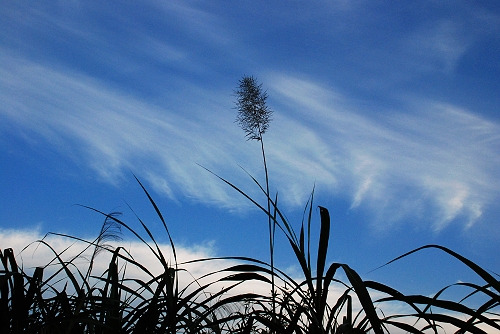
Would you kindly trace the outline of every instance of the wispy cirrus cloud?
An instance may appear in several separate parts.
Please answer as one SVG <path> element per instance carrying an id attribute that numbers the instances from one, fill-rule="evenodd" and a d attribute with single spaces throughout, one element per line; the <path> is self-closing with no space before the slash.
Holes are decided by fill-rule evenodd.
<path id="1" fill-rule="evenodd" d="M 310 154 L 323 161 L 324 172 L 311 168 L 310 176 L 318 180 L 335 180 L 326 188 L 350 194 L 352 201 L 352 209 L 368 205 L 385 221 L 398 221 L 407 216 L 433 216 L 435 230 L 440 230 L 459 217 L 463 217 L 466 226 L 471 227 L 487 208 L 495 202 L 500 194 L 500 181 L 494 168 L 500 164 L 500 125 L 471 112 L 447 103 L 416 98 L 403 98 L 407 111 L 389 111 L 372 117 L 354 104 L 350 105 L 338 93 L 313 82 L 290 76 L 269 77 L 273 91 L 278 94 L 277 99 L 293 111 L 315 135 L 313 140 L 301 131 L 293 132 L 284 142 L 302 141 L 302 145 L 310 149 Z M 294 149 L 287 150 L 285 146 L 280 146 L 281 155 L 276 158 L 288 161 L 289 168 L 296 168 L 309 159 L 314 167 L 315 159 L 304 155 L 294 165 L 291 156 L 297 154 Z M 290 152 L 290 156 L 284 158 L 285 152 Z M 286 130 L 280 134 L 286 137 Z"/>
<path id="2" fill-rule="evenodd" d="M 406 57 L 399 58 L 409 60 L 419 72 L 423 73 L 433 71 L 441 71 L 447 73 L 454 71 L 458 62 L 463 55 L 469 48 L 473 40 L 473 36 L 468 32 L 466 27 L 460 21 L 449 19 L 440 19 L 426 23 L 407 36 L 402 46 L 402 51 Z"/>
<path id="3" fill-rule="evenodd" d="M 61 153 L 87 165 L 103 180 L 117 185 L 130 170 L 151 183 L 155 190 L 173 199 L 183 196 L 199 201 L 232 208 L 246 207 L 246 202 L 196 164 L 203 165 L 240 185 L 254 196 L 259 194 L 245 174 L 235 167 L 242 164 L 254 176 L 262 172 L 258 147 L 244 141 L 239 129 L 235 126 L 229 87 L 222 93 L 214 54 L 229 53 L 223 64 L 257 56 L 256 50 L 241 36 L 242 32 L 217 12 L 185 3 L 168 4 L 148 2 L 144 13 L 135 12 L 132 7 L 115 11 L 103 7 L 102 16 L 113 18 L 113 26 L 93 19 L 89 8 L 30 7 L 22 14 L 21 6 L 11 6 L 3 14 L 17 30 L 5 38 L 7 46 L 2 49 L 0 118 L 4 121 L 4 130 L 36 142 L 46 141 Z M 315 183 L 318 191 L 349 198 L 351 210 L 369 209 L 383 227 L 408 218 L 430 216 L 437 231 L 459 218 L 465 226 L 472 226 L 498 197 L 500 185 L 495 170 L 499 162 L 499 124 L 451 103 L 401 95 L 399 88 L 383 96 L 398 100 L 399 110 L 388 110 L 381 106 L 366 108 L 378 115 L 372 117 L 356 100 L 356 93 L 335 89 L 335 81 L 323 83 L 313 75 L 306 78 L 277 69 L 274 73 L 258 66 L 258 75 L 269 89 L 270 97 L 276 111 L 266 142 L 272 180 L 285 204 L 302 206 Z M 425 73 L 437 72 L 451 75 L 457 64 L 478 38 L 499 28 L 498 16 L 475 9 L 469 21 L 458 20 L 459 15 L 436 15 L 395 34 L 386 43 L 368 44 L 350 54 L 360 67 L 346 67 L 350 77 L 363 78 L 355 85 L 393 90 L 395 83 L 411 81 Z M 364 29 L 348 29 L 355 37 L 371 38 L 374 30 L 366 29 L 373 21 L 358 21 Z M 53 53 L 37 47 L 36 38 L 40 30 L 50 42 Z M 370 14 L 372 9 L 353 5 L 348 15 Z M 211 46 L 208 56 L 197 53 L 199 43 Z M 160 28 L 153 31 L 143 21 L 146 16 Z M 73 53 L 82 59 L 60 56 L 55 50 Z M 175 68 L 166 78 L 158 68 Z M 34 61 L 33 49 L 46 56 Z M 194 83 L 192 75 L 209 78 Z M 163 35 L 163 29 L 172 29 L 175 33 Z M 28 32 L 31 40 L 20 35 Z M 380 34 L 387 28 L 382 24 Z"/>
<path id="4" fill-rule="evenodd" d="M 83 161 L 103 179 L 111 183 L 120 182 L 124 171 L 131 171 L 152 181 L 158 190 L 174 198 L 180 194 L 202 201 L 213 202 L 230 207 L 242 205 L 242 201 L 235 201 L 228 188 L 196 164 L 209 168 L 222 167 L 218 170 L 233 170 L 238 164 L 234 152 L 244 152 L 232 138 L 240 133 L 234 124 L 230 105 L 215 105 L 204 97 L 205 92 L 184 92 L 190 101 L 180 101 L 182 105 L 173 104 L 172 109 L 152 104 L 126 94 L 90 77 L 69 71 L 65 72 L 26 60 L 19 61 L 4 55 L 5 65 L 2 69 L 1 84 L 3 88 L 0 97 L 3 102 L 0 114 L 5 124 L 14 124 L 14 136 L 21 131 L 34 142 L 42 140 L 51 144 L 53 148 L 79 161 Z M 227 110 L 231 116 L 226 118 L 227 114 L 218 110 Z"/>
<path id="5" fill-rule="evenodd" d="M 320 84 L 288 75 L 275 73 L 266 78 L 273 100 L 279 103 L 272 126 L 266 137 L 272 179 L 284 202 L 290 205 L 303 205 L 313 185 L 320 191 L 350 198 L 352 210 L 367 208 L 382 222 L 391 225 L 410 217 L 432 216 L 434 230 L 440 230 L 459 217 L 467 227 L 472 226 L 499 196 L 500 182 L 494 169 L 500 162 L 500 126 L 471 112 L 449 104 L 415 98 L 404 100 L 407 112 L 389 112 L 373 117 L 364 112 L 345 96 Z M 196 164 L 205 166 L 238 184 L 249 184 L 245 174 L 235 167 L 241 164 L 256 176 L 261 171 L 257 146 L 245 142 L 234 123 L 229 102 L 221 96 L 221 104 L 213 103 L 214 96 L 200 87 L 193 94 L 188 107 L 174 104 L 175 111 L 142 101 L 83 75 L 62 71 L 31 62 L 4 57 L 11 64 L 2 68 L 1 117 L 21 130 L 43 138 L 63 153 L 86 163 L 103 179 L 114 184 L 121 181 L 124 171 L 132 171 L 150 182 L 156 190 L 172 198 L 186 196 L 198 201 L 234 208 L 247 206 L 243 199 L 234 197 L 231 189 Z"/>

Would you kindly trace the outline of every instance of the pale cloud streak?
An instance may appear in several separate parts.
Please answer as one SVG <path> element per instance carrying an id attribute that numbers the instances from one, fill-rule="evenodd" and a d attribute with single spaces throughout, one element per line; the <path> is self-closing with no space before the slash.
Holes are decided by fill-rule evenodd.
<path id="1" fill-rule="evenodd" d="M 179 36 L 173 39 L 151 31 L 139 22 L 128 22 L 127 11 L 107 12 L 121 29 L 88 21 L 88 12 L 74 11 L 81 21 L 72 21 L 72 6 L 46 11 L 36 7 L 28 10 L 25 21 L 19 8 L 9 8 L 6 15 L 23 29 L 55 31 L 54 40 L 69 38 L 74 42 L 72 46 L 115 75 L 131 78 L 150 89 L 149 96 L 133 95 L 128 84 L 118 85 L 116 79 L 102 76 L 100 81 L 89 71 L 46 57 L 34 62 L 25 54 L 2 49 L 0 116 L 5 125 L 2 129 L 37 145 L 47 142 L 57 151 L 89 166 L 101 179 L 117 185 L 132 171 L 158 192 L 176 201 L 183 197 L 233 209 L 247 208 L 249 204 L 231 189 L 196 164 L 204 166 L 233 182 L 254 197 L 261 195 L 246 175 L 236 166 L 241 165 L 261 181 L 262 167 L 258 144 L 244 142 L 243 135 L 234 123 L 230 88 L 222 92 L 205 82 L 195 85 L 189 76 L 216 72 L 188 44 L 194 41 L 213 46 L 219 52 L 231 52 L 231 58 L 241 59 L 256 51 L 247 45 L 238 45 L 238 31 L 229 31 L 229 25 L 214 13 L 184 3 L 170 4 L 154 2 L 148 3 L 148 10 L 155 9 L 151 18 L 163 28 L 175 26 Z M 464 227 L 471 227 L 498 198 L 500 185 L 496 172 L 499 161 L 500 124 L 481 117 L 473 110 L 466 110 L 451 103 L 393 93 L 402 110 L 389 110 L 380 105 L 376 111 L 357 104 L 356 98 L 312 77 L 262 69 L 258 76 L 266 84 L 276 116 L 265 139 L 272 184 L 286 205 L 303 206 L 314 184 L 319 193 L 349 198 L 351 210 L 370 209 L 380 226 L 389 226 L 409 217 L 428 217 L 435 222 L 432 228 L 439 231 L 459 217 Z M 374 48 L 360 56 L 359 63 L 377 71 L 387 65 L 391 67 L 373 86 L 389 87 L 402 80 L 409 80 L 429 71 L 445 71 L 448 76 L 479 35 L 499 29 L 497 16 L 476 10 L 470 21 L 462 23 L 453 16 L 429 19 L 391 41 L 389 49 Z M 184 74 L 160 79 L 155 66 L 170 66 Z M 29 43 L 13 34 L 12 38 L 21 49 L 30 50 Z M 363 11 L 355 3 L 351 11 Z M 470 31 L 471 23 L 478 23 L 476 30 Z M 161 14 L 173 20 L 160 20 Z M 133 73 L 147 73 L 136 78 Z"/>
<path id="2" fill-rule="evenodd" d="M 114 90 L 100 82 L 80 74 L 68 73 L 27 61 L 18 62 L 8 56 L 4 56 L 6 66 L 2 68 L 2 86 L 1 99 L 3 103 L 0 114 L 5 121 L 13 124 L 35 142 L 42 140 L 50 143 L 54 148 L 78 161 L 85 161 L 103 179 L 111 183 L 118 183 L 129 170 L 151 181 L 163 192 L 175 199 L 175 192 L 201 201 L 214 202 L 224 206 L 233 207 L 241 205 L 243 201 L 234 200 L 230 189 L 196 164 L 214 168 L 223 163 L 221 170 L 234 170 L 238 164 L 232 153 L 241 151 L 232 136 L 237 136 L 238 130 L 231 117 L 224 120 L 211 109 L 209 101 L 199 101 L 200 95 L 195 92 L 191 99 L 185 104 L 184 109 L 172 111 L 166 108 L 150 104 Z M 217 109 L 231 111 L 231 106 L 219 105 Z"/>
<path id="3" fill-rule="evenodd" d="M 407 112 L 387 112 L 381 117 L 370 116 L 341 94 L 318 83 L 283 74 L 274 74 L 266 78 L 272 98 L 280 104 L 266 141 L 272 180 L 283 201 L 291 205 L 303 205 L 314 184 L 320 192 L 351 197 L 351 210 L 363 207 L 370 208 L 379 222 L 386 221 L 389 225 L 410 216 L 432 216 L 435 230 L 440 230 L 459 216 L 464 218 L 464 226 L 470 227 L 498 197 L 500 185 L 494 168 L 500 163 L 499 144 L 500 128 L 498 124 L 449 104 L 406 97 Z M 257 177 L 261 171 L 258 149 L 255 143 L 245 143 L 235 123 L 227 97 L 221 97 L 220 105 L 204 98 L 211 93 L 199 88 L 190 99 L 189 109 L 174 103 L 175 111 L 145 102 L 82 75 L 63 72 L 30 62 L 4 57 L 9 65 L 2 68 L 2 119 L 16 125 L 20 131 L 36 134 L 73 159 L 83 160 L 105 180 L 111 183 L 120 182 L 129 170 L 151 182 L 154 189 L 174 199 L 184 195 L 198 201 L 236 209 L 248 205 L 242 198 L 234 196 L 233 190 L 198 166 L 204 165 L 239 185 L 252 184 L 236 166 L 242 165 Z M 246 190 L 258 197 L 258 190 L 251 187 Z"/>
<path id="4" fill-rule="evenodd" d="M 462 217 L 467 227 L 472 226 L 487 208 L 497 200 L 500 192 L 500 182 L 494 168 L 500 164 L 500 126 L 494 122 L 450 104 L 416 98 L 401 97 L 409 110 L 403 112 L 385 112 L 383 116 L 371 116 L 353 104 L 349 105 L 335 92 L 315 83 L 291 76 L 269 77 L 270 85 L 280 101 L 315 132 L 317 136 L 313 141 L 301 135 L 302 131 L 294 132 L 284 142 L 293 142 L 292 136 L 319 156 L 333 163 L 327 164 L 332 180 L 337 180 L 331 189 L 350 194 L 352 201 L 352 210 L 366 204 L 384 220 L 389 222 L 402 219 L 406 216 L 430 215 L 435 222 L 434 229 L 439 231 L 456 218 Z M 312 170 L 309 177 L 321 179 L 321 174 Z M 287 150 L 282 148 L 281 160 L 292 161 L 291 157 L 282 157 Z M 305 155 L 297 160 L 304 164 Z M 287 151 L 295 155 L 294 149 Z"/>
<path id="5" fill-rule="evenodd" d="M 420 66 L 422 71 L 431 71 L 440 70 L 449 73 L 453 71 L 459 59 L 466 51 L 469 47 L 471 42 L 471 37 L 467 36 L 461 24 L 453 20 L 443 19 L 425 25 L 408 37 L 404 46 L 404 50 L 408 58 L 421 62 Z"/>

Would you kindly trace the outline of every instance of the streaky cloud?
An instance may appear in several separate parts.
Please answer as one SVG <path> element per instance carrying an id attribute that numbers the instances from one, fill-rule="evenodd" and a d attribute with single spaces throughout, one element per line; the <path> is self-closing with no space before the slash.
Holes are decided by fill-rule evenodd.
<path id="1" fill-rule="evenodd" d="M 0 97 L 3 102 L 0 117 L 8 124 L 13 124 L 35 142 L 47 142 L 56 150 L 78 161 L 83 161 L 94 170 L 101 179 L 112 184 L 117 184 L 123 180 L 125 172 L 131 171 L 153 183 L 156 189 L 175 199 L 176 193 L 201 201 L 234 208 L 243 205 L 244 201 L 235 200 L 231 190 L 198 165 L 212 169 L 216 172 L 233 170 L 239 165 L 232 152 L 244 152 L 232 138 L 238 136 L 232 117 L 226 117 L 225 113 L 217 114 L 213 109 L 231 111 L 231 106 L 213 104 L 205 99 L 206 92 L 188 92 L 193 97 L 189 104 L 181 106 L 174 104 L 171 108 L 155 105 L 119 91 L 102 82 L 78 73 L 52 68 L 25 60 L 20 61 L 6 55 L 1 80 L 2 90 Z"/>
<path id="2" fill-rule="evenodd" d="M 308 158 L 315 164 L 311 156 L 322 157 L 332 181 L 327 187 L 334 191 L 351 194 L 351 210 L 366 205 L 379 217 L 378 221 L 394 222 L 408 217 L 431 216 L 436 232 L 457 219 L 464 221 L 464 227 L 471 227 L 482 215 L 483 211 L 496 202 L 500 193 L 500 181 L 495 170 L 500 162 L 500 125 L 453 104 L 412 97 L 400 97 L 406 109 L 397 111 L 389 110 L 383 114 L 371 115 L 337 92 L 322 85 L 290 75 L 269 76 L 272 89 L 284 109 L 280 114 L 301 118 L 303 126 L 314 133 L 314 137 L 303 135 L 306 131 L 298 131 L 281 142 L 299 142 L 310 151 Z M 293 161 L 292 156 L 282 157 L 288 152 L 298 158 L 297 151 L 280 146 L 281 154 L 277 157 L 284 161 Z M 312 167 L 310 178 L 321 179 L 322 174 Z M 304 164 L 304 156 L 295 160 Z M 280 135 L 287 136 L 284 130 Z"/>
<path id="3" fill-rule="evenodd" d="M 266 80 L 270 95 L 277 104 L 275 118 L 265 139 L 273 185 L 279 192 L 283 203 L 294 206 L 303 206 L 314 184 L 320 193 L 351 198 L 351 210 L 370 209 L 380 229 L 385 228 L 409 218 L 419 218 L 438 232 L 457 219 L 470 228 L 498 198 L 500 186 L 496 170 L 500 160 L 499 140 L 500 128 L 498 124 L 452 104 L 420 98 L 400 97 L 405 110 L 389 111 L 372 115 L 357 105 L 355 100 L 320 83 L 287 74 L 270 72 Z M 129 170 L 149 181 L 155 190 L 173 199 L 184 196 L 196 201 L 237 210 L 250 207 L 243 197 L 233 196 L 235 191 L 199 166 L 204 166 L 240 186 L 254 198 L 262 195 L 245 173 L 236 167 L 241 164 L 253 175 L 261 175 L 261 164 L 257 146 L 245 142 L 234 121 L 234 115 L 226 95 L 206 88 L 189 89 L 189 105 L 174 98 L 171 106 L 162 106 L 147 102 L 85 75 L 7 56 L 3 57 L 7 65 L 1 69 L 2 83 L 0 118 L 37 140 L 43 139 L 62 153 L 87 164 L 101 179 L 113 184 L 119 184 Z"/>

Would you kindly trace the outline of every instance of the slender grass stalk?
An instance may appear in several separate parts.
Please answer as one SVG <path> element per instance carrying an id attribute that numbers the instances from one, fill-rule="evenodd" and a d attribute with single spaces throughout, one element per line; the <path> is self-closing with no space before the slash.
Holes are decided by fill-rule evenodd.
<path id="1" fill-rule="evenodd" d="M 262 156 L 264 168 L 266 192 L 265 190 L 267 205 L 267 212 L 271 213 L 271 202 L 269 186 L 269 179 L 263 138 L 263 134 L 267 131 L 271 118 L 272 112 L 267 105 L 266 102 L 268 96 L 266 92 L 262 90 L 262 84 L 258 84 L 256 79 L 252 76 L 244 76 L 239 82 L 239 86 L 235 93 L 237 97 L 236 108 L 238 110 L 237 121 L 246 134 L 249 140 L 256 140 L 260 142 Z M 268 215 L 269 243 L 271 271 L 274 272 L 274 248 L 275 222 L 270 215 Z M 273 310 L 275 309 L 275 296 L 276 292 L 274 279 L 274 275 L 271 275 L 272 279 L 272 288 L 271 290 Z"/>

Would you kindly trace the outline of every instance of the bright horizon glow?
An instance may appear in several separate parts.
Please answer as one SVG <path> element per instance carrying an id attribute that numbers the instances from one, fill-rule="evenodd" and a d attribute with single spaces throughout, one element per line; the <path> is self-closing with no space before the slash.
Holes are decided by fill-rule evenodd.
<path id="1" fill-rule="evenodd" d="M 175 240 L 187 248 L 206 243 L 214 244 L 213 254 L 253 256 L 267 260 L 265 217 L 235 191 L 199 166 L 208 168 L 262 202 L 264 197 L 240 165 L 259 181 L 264 180 L 259 145 L 246 139 L 236 123 L 233 91 L 242 75 L 254 75 L 268 92 L 268 104 L 275 114 L 264 137 L 272 192 L 278 192 L 282 208 L 297 229 L 311 190 L 315 188 L 315 204 L 329 208 L 334 224 L 330 261 L 346 262 L 362 274 L 411 249 L 431 242 L 447 246 L 498 273 L 500 193 L 500 147 L 499 86 L 500 14 L 496 5 L 470 3 L 374 5 L 364 1 L 317 2 L 284 6 L 260 1 L 243 3 L 147 2 L 116 7 L 96 2 L 43 5 L 22 1 L 3 4 L 0 19 L 0 132 L 1 193 L 0 230 L 40 229 L 42 234 L 52 231 L 91 237 L 100 231 L 101 218 L 72 205 L 87 205 L 103 211 L 129 211 L 123 200 L 152 224 L 152 230 L 162 233 L 150 206 L 132 176 L 136 175 L 153 194 L 167 220 Z M 431 267 L 421 270 L 422 279 L 409 278 L 421 267 L 429 253 L 375 273 L 377 280 L 407 288 L 442 286 L 469 277 L 462 267 L 437 256 L 437 263 L 451 272 L 445 279 L 435 278 Z M 280 241 L 279 263 L 289 269 L 296 265 L 285 241 Z"/>

